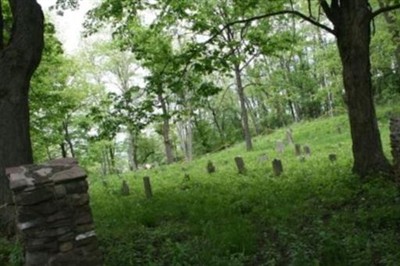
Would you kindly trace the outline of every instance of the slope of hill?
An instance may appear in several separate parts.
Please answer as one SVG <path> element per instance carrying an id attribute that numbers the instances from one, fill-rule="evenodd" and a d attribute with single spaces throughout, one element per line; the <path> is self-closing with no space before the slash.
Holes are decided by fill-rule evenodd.
<path id="1" fill-rule="evenodd" d="M 246 152 L 243 143 L 217 153 L 209 154 L 190 163 L 180 163 L 126 174 L 122 176 L 90 177 L 91 204 L 96 224 L 96 230 L 107 265 L 273 265 L 396 265 L 400 260 L 400 197 L 398 189 L 392 182 L 382 177 L 371 177 L 362 181 L 351 173 L 351 143 L 347 119 L 344 115 L 291 125 L 293 143 L 288 143 L 287 128 L 254 139 L 254 151 Z M 19 245 L 9 244 L 0 239 L 0 262 L 9 260 L 12 265 L 19 265 L 21 253 Z M 379 112 L 381 133 L 386 153 L 390 158 L 388 123 L 391 110 L 382 108 Z M 143 186 L 143 176 L 150 177 L 153 195 L 151 199 L 146 198 Z M 246 171 L 240 175 L 233 159 L 240 155 L 244 160 Z M 273 159 L 281 160 L 284 172 L 279 176 L 275 175 L 272 166 Z M 121 187 L 124 179 L 130 188 L 129 195 L 122 196 Z M 211 161 L 216 171 L 208 174 L 206 167 Z M 301 144 L 301 156 L 295 155 L 295 144 Z M 311 149 L 311 155 L 304 154 L 304 145 Z M 277 142 L 283 143 L 283 152 L 278 151 Z M 337 156 L 335 161 L 328 160 L 333 154 Z"/>
<path id="2" fill-rule="evenodd" d="M 127 174 L 122 177 L 110 176 L 103 180 L 92 177 L 91 198 L 98 234 L 108 265 L 380 265 L 393 265 L 400 261 L 400 222 L 399 192 L 392 182 L 380 178 L 372 178 L 362 181 L 351 173 L 351 143 L 346 116 L 332 118 L 297 124 L 291 127 L 295 143 L 310 146 L 311 155 L 296 156 L 294 144 L 287 144 L 286 128 L 255 139 L 255 149 L 251 152 L 245 152 L 243 143 L 218 153 L 210 154 L 190 163 L 179 163 L 169 166 L 163 166 L 150 170 Z M 388 150 L 388 110 L 382 110 L 380 127 L 386 150 Z M 153 197 L 146 200 L 143 188 L 143 176 L 151 177 Z M 281 159 L 284 172 L 279 176 L 274 176 L 271 161 L 276 158 Z M 239 174 L 233 158 L 239 155 L 245 160 L 246 174 Z M 120 190 L 122 179 L 126 180 L 130 188 L 129 196 L 122 196 Z M 276 151 L 276 143 L 281 139 L 286 145 L 282 154 Z M 210 174 L 205 170 L 209 160 L 214 164 L 216 171 Z M 332 162 L 328 158 L 329 154 L 336 154 L 337 160 Z"/>

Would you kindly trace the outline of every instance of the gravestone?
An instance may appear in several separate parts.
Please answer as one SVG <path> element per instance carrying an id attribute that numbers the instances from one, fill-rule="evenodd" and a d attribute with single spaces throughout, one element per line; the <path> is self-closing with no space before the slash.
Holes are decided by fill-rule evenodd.
<path id="1" fill-rule="evenodd" d="M 287 137 L 288 144 L 292 144 L 294 143 L 293 138 L 292 130 L 289 128 L 290 129 L 286 130 L 286 139 Z"/>
<path id="2" fill-rule="evenodd" d="M 184 176 L 184 181 L 190 181 L 190 175 L 187 173 L 185 173 Z"/>
<path id="3" fill-rule="evenodd" d="M 400 180 L 400 117 L 392 117 L 390 120 L 390 131 L 391 151 L 393 159 L 393 165 L 395 177 L 397 182 L 399 182 Z"/>
<path id="4" fill-rule="evenodd" d="M 24 248 L 25 266 L 32 266 L 83 265 L 98 266 L 102 265 L 102 255 L 99 249 L 89 202 L 87 176 L 85 171 L 80 167 L 75 159 L 65 158 L 38 165 L 29 165 L 12 168 L 8 168 L 6 172 L 10 182 L 9 184 L 13 194 L 16 206 L 17 222 L 21 241 Z"/>
<path id="5" fill-rule="evenodd" d="M 146 176 L 143 178 L 145 194 L 147 199 L 151 199 L 153 195 L 152 194 L 152 190 L 150 181 L 150 177 Z"/>
<path id="6" fill-rule="evenodd" d="M 307 145 L 306 144 L 303 148 L 303 151 L 306 156 L 310 156 L 311 154 L 311 150 L 309 146 Z"/>
<path id="7" fill-rule="evenodd" d="M 272 162 L 273 171 L 275 176 L 280 176 L 283 171 L 283 168 L 281 160 L 276 159 L 275 158 Z"/>
<path id="8" fill-rule="evenodd" d="M 335 162 L 337 159 L 337 155 L 335 154 L 329 154 L 329 159 L 331 162 Z"/>
<path id="9" fill-rule="evenodd" d="M 126 196 L 128 196 L 130 193 L 130 189 L 126 181 L 124 179 L 122 182 L 121 191 L 121 195 Z"/>
<path id="10" fill-rule="evenodd" d="M 267 154 L 263 153 L 263 155 L 262 153 L 258 159 L 259 164 L 260 163 L 264 163 L 264 162 L 268 161 L 268 157 Z"/>
<path id="11" fill-rule="evenodd" d="M 238 156 L 234 158 L 236 165 L 238 169 L 238 173 L 241 174 L 245 174 L 246 172 L 245 164 L 243 158 L 239 156 Z"/>
<path id="12" fill-rule="evenodd" d="M 299 144 L 295 144 L 295 154 L 296 156 L 300 156 L 301 154 L 301 145 Z"/>
<path id="13" fill-rule="evenodd" d="M 210 174 L 215 172 L 216 170 L 216 169 L 212 162 L 210 161 L 208 161 L 207 166 L 206 168 L 208 173 Z"/>
<path id="14" fill-rule="evenodd" d="M 283 142 L 279 140 L 279 141 L 276 142 L 276 152 L 282 154 L 284 151 L 284 144 Z"/>

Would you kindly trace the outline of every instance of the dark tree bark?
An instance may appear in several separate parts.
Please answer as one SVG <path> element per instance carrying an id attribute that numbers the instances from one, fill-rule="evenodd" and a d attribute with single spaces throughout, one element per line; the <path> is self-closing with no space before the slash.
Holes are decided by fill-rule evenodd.
<path id="1" fill-rule="evenodd" d="M 62 158 L 66 158 L 67 156 L 67 151 L 65 145 L 65 143 L 63 142 L 61 143 L 60 144 L 61 154 Z"/>
<path id="2" fill-rule="evenodd" d="M 162 134 L 163 138 L 167 163 L 170 164 L 174 162 L 174 158 L 173 154 L 172 143 L 170 139 L 170 121 L 168 112 L 167 105 L 163 96 L 160 92 L 157 96 L 161 106 L 163 118 Z"/>
<path id="3" fill-rule="evenodd" d="M 10 203 L 10 197 L 11 193 L 8 187 L 8 180 L 5 174 L 5 168 L 32 163 L 33 159 L 29 129 L 29 117 L 28 94 L 30 84 L 30 80 L 40 61 L 44 44 L 43 39 L 44 26 L 43 25 L 43 14 L 41 8 L 35 0 L 9 0 L 10 5 L 13 17 L 13 24 L 10 42 L 0 52 L 0 207 Z M 1 220 L 0 222 L 7 223 L 9 219 L 8 213 L 4 213 L 5 208 L 0 208 Z"/>
<path id="4" fill-rule="evenodd" d="M 108 149 L 109 156 L 110 160 L 110 171 L 111 173 L 115 173 L 116 170 L 115 165 L 115 150 L 113 146 L 111 145 L 109 145 L 107 149 Z"/>
<path id="5" fill-rule="evenodd" d="M 0 0 L 0 50 L 3 50 L 4 46 L 4 19 L 3 12 L 2 1 Z"/>
<path id="6" fill-rule="evenodd" d="M 64 133 L 64 139 L 67 143 L 70 151 L 71 157 L 75 158 L 75 152 L 73 144 L 71 138 L 68 125 L 68 120 L 64 121 L 63 121 L 62 125 Z"/>
<path id="7" fill-rule="evenodd" d="M 352 147 L 354 160 L 353 171 L 361 176 L 365 176 L 371 173 L 388 172 L 392 171 L 390 165 L 383 152 L 373 99 L 373 95 L 370 68 L 371 70 L 370 55 L 371 27 L 372 12 L 368 0 L 343 0 L 339 2 L 334 0 L 329 7 L 324 0 L 323 7 L 325 12 L 333 24 L 340 56 L 343 68 L 343 79 L 348 105 L 348 109 L 352 141 L 353 145 Z"/>

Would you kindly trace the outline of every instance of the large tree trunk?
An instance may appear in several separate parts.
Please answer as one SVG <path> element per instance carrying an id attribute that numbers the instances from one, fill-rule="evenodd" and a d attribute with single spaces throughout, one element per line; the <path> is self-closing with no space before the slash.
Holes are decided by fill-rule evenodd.
<path id="1" fill-rule="evenodd" d="M 334 22 L 337 39 L 337 43 L 343 67 L 343 78 L 347 101 L 352 141 L 353 145 L 353 155 L 354 159 L 353 172 L 363 176 L 371 173 L 386 172 L 390 172 L 390 165 L 384 155 L 381 142 L 373 100 L 372 86 L 370 68 L 370 36 L 371 32 L 370 25 L 371 12 L 367 0 L 349 0 L 343 2 L 337 12 L 336 20 Z"/>
<path id="2" fill-rule="evenodd" d="M 242 128 L 245 140 L 246 146 L 246 150 L 249 151 L 253 149 L 251 133 L 250 134 L 250 129 L 249 125 L 248 116 L 244 91 L 244 86 L 243 88 L 241 73 L 239 64 L 235 64 L 234 69 L 235 76 L 236 80 L 236 87 L 240 103 Z"/>
<path id="3" fill-rule="evenodd" d="M 13 15 L 14 21 L 10 42 L 5 48 L 0 51 L 0 207 L 11 203 L 10 198 L 11 193 L 8 187 L 8 182 L 5 172 L 5 168 L 19 165 L 32 163 L 33 160 L 29 129 L 29 117 L 28 94 L 31 76 L 36 69 L 40 61 L 43 48 L 43 16 L 41 8 L 34 0 L 9 0 Z M 8 223 L 10 218 L 5 208 L 0 208 L 0 224 Z"/>

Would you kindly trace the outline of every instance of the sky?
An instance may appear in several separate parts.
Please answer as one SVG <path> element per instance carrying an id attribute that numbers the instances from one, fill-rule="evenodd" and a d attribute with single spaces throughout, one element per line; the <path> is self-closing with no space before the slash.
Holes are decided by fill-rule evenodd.
<path id="1" fill-rule="evenodd" d="M 83 29 L 82 25 L 84 21 L 86 12 L 92 8 L 93 8 L 97 1 L 80 1 L 80 8 L 74 11 L 68 10 L 63 11 L 63 16 L 57 15 L 57 11 L 53 10 L 49 12 L 49 7 L 55 3 L 55 0 L 36 0 L 42 7 L 44 13 L 49 16 L 52 21 L 55 25 L 57 30 L 57 35 L 60 40 L 63 44 L 64 49 L 67 54 L 72 54 L 78 51 L 83 42 L 81 35 Z"/>

